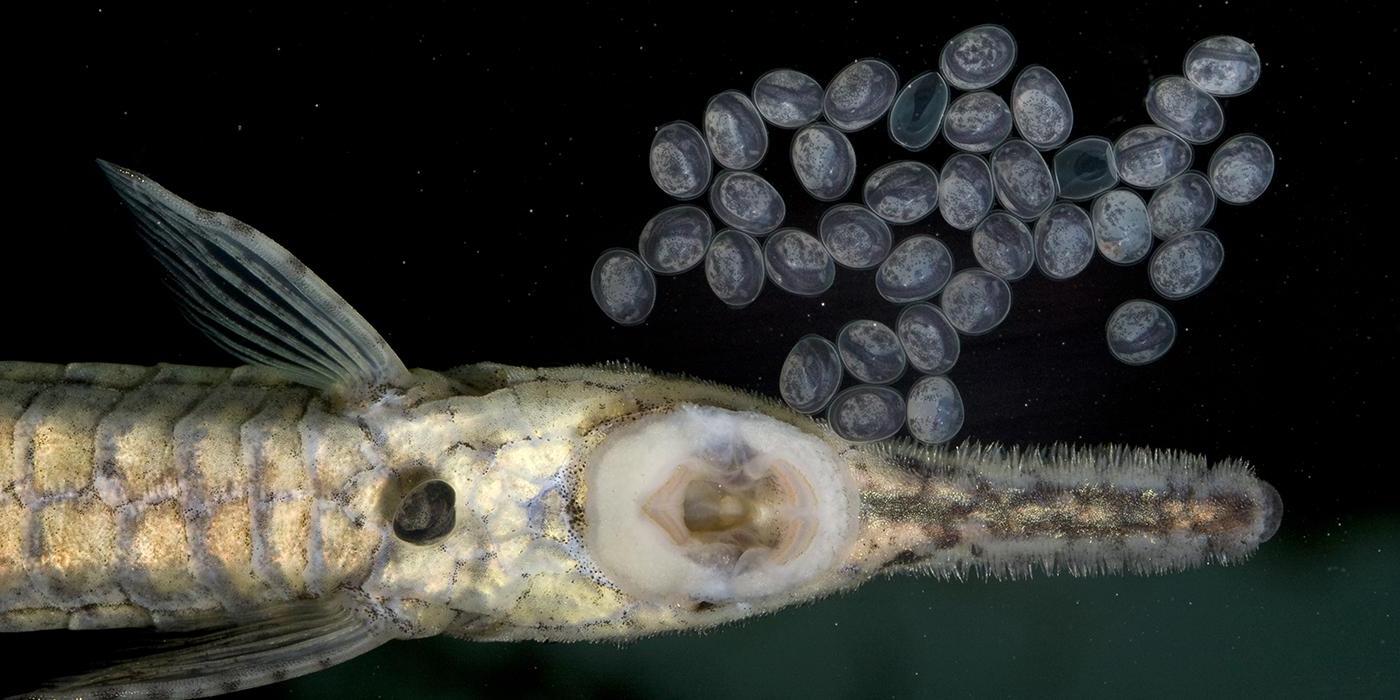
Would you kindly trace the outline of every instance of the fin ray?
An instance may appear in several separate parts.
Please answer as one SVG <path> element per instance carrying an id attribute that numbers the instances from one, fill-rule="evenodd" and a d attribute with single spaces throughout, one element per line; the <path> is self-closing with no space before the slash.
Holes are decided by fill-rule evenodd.
<path id="1" fill-rule="evenodd" d="M 93 672 L 62 679 L 31 694 L 38 697 L 123 697 L 136 696 L 182 698 L 201 697 L 251 688 L 311 673 L 362 654 L 393 638 L 386 628 L 369 623 L 353 608 L 320 602 L 309 602 L 275 607 L 243 623 L 209 632 L 163 641 L 143 650 L 145 654 Z"/>
<path id="2" fill-rule="evenodd" d="M 310 386 L 361 398 L 380 385 L 403 387 L 412 381 L 408 370 L 382 337 L 332 289 L 277 243 L 234 218 L 200 209 L 138 173 L 99 160 L 104 173 L 133 214 L 143 237 L 173 280 L 178 299 L 195 325 L 219 346 L 246 361 L 275 368 Z"/>
<path id="3" fill-rule="evenodd" d="M 188 270 L 185 262 L 162 249 L 159 244 L 151 244 L 151 250 L 171 275 L 171 282 L 177 287 L 171 291 L 186 303 L 182 304 L 188 318 L 201 320 L 194 324 L 232 354 L 249 361 L 264 363 L 267 352 L 280 358 L 280 362 L 312 370 L 323 378 L 317 382 L 330 383 L 336 381 L 336 369 L 322 360 L 312 348 L 295 340 L 295 328 L 288 326 L 284 329 L 273 328 L 271 323 L 233 298 L 211 298 L 198 294 L 198 290 L 205 282 L 198 273 Z M 261 331 L 261 343 L 239 343 L 232 347 L 220 341 L 221 337 L 227 340 L 227 332 L 235 336 L 246 335 L 247 329 L 237 322 L 236 318 L 246 318 Z M 215 326 L 205 321 L 213 321 L 224 330 L 215 338 Z"/>
<path id="4" fill-rule="evenodd" d="M 223 249 L 208 250 L 196 245 L 194 241 L 170 233 L 159 212 L 145 201 L 135 200 L 130 202 L 143 227 L 167 246 L 167 251 L 180 260 L 194 277 L 194 293 L 203 288 L 214 289 L 228 287 L 241 296 L 256 303 L 258 309 L 245 309 L 240 316 L 274 334 L 282 330 L 266 329 L 269 320 L 280 321 L 289 330 L 297 331 L 298 316 L 277 301 L 280 297 L 265 271 L 260 273 L 256 257 L 234 255 Z M 306 330 L 316 331 L 328 349 L 347 362 L 355 363 L 363 369 L 365 363 L 358 363 L 326 334 L 326 323 L 312 315 Z M 225 293 L 196 298 L 232 305 L 238 304 L 238 297 Z M 289 293 L 299 293 L 296 287 L 282 276 L 280 286 Z M 235 241 L 221 236 L 218 240 L 232 247 L 246 249 Z M 217 257 L 221 252 L 233 259 L 234 265 L 220 262 Z M 304 295 L 298 295 L 302 301 L 308 301 Z M 261 285 L 260 289 L 253 286 L 254 281 Z"/>

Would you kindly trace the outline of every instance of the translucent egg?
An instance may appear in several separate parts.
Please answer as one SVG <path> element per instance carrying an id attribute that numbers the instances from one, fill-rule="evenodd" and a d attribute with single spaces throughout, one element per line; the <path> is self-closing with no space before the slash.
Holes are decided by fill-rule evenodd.
<path id="1" fill-rule="evenodd" d="M 1009 312 L 1011 304 L 1011 291 L 1009 285 L 1001 278 L 985 270 L 973 268 L 957 272 L 949 281 L 942 293 L 941 306 L 949 322 L 960 332 L 967 335 L 981 335 L 991 331 L 1003 321 Z"/>
<path id="2" fill-rule="evenodd" d="M 776 229 L 787 215 L 783 198 L 768 181 L 755 173 L 744 171 L 723 171 L 715 177 L 710 193 L 711 207 L 718 218 L 728 226 L 753 235 L 764 235 Z"/>
<path id="3" fill-rule="evenodd" d="M 964 94 L 953 101 L 945 115 L 942 134 L 949 144 L 960 150 L 976 153 L 990 152 L 1005 140 L 1011 133 L 1013 122 L 1011 111 L 1003 99 L 994 93 L 984 91 Z"/>
<path id="4" fill-rule="evenodd" d="M 761 247 L 751 236 L 733 229 L 725 229 L 717 234 L 710 243 L 705 259 L 706 279 L 711 289 L 720 300 L 731 307 L 743 307 L 753 302 L 760 294 L 765 278 L 766 269 Z"/>
<path id="5" fill-rule="evenodd" d="M 1260 57 L 1252 45 L 1241 39 L 1231 36 L 1214 36 L 1200 41 L 1188 50 L 1184 59 L 1183 72 L 1188 79 L 1203 90 L 1218 97 L 1227 97 L 1241 95 L 1252 89 L 1260 77 L 1262 64 Z"/>
<path id="6" fill-rule="evenodd" d="M 632 252 L 624 249 L 614 248 L 603 252 L 592 268 L 590 283 L 593 298 L 603 312 L 613 321 L 624 326 L 636 325 L 644 322 L 654 306 L 656 298 L 656 285 L 654 276 L 642 259 Z"/>
<path id="7" fill-rule="evenodd" d="M 676 121 L 660 127 L 653 138 L 649 154 L 650 171 L 654 182 L 663 192 L 677 199 L 688 200 L 701 196 L 709 185 L 711 174 L 711 156 L 704 138 L 694 126 L 684 121 Z"/>
<path id="8" fill-rule="evenodd" d="M 952 440 L 962 428 L 965 416 L 965 410 L 960 392 L 949 378 L 942 376 L 929 376 L 921 379 L 913 385 L 909 391 L 906 408 L 906 421 L 911 435 L 917 440 L 932 444 L 941 444 Z"/>
<path id="9" fill-rule="evenodd" d="M 868 176 L 863 189 L 864 202 L 872 211 L 890 223 L 905 225 L 915 223 L 930 214 L 939 204 L 939 175 L 929 166 L 917 161 L 898 161 L 879 167 Z"/>
<path id="10" fill-rule="evenodd" d="M 846 324 L 838 335 L 836 344 L 845 368 L 858 381 L 869 384 L 887 384 L 895 381 L 903 374 L 906 364 L 906 356 L 897 334 L 886 325 L 872 320 L 856 320 Z"/>
<path id="11" fill-rule="evenodd" d="M 1222 144 L 1213 154 L 1208 167 L 1210 183 L 1220 200 L 1230 204 L 1247 204 L 1259 198 L 1268 189 L 1274 174 L 1275 164 L 1273 152 L 1264 140 L 1251 134 L 1244 134 L 1233 137 Z"/>
<path id="12" fill-rule="evenodd" d="M 976 155 L 958 152 L 947 159 L 941 172 L 938 189 L 939 202 L 938 206 L 944 220 L 953 228 L 966 231 L 973 228 L 987 216 L 995 202 L 995 188 L 990 167 L 984 159 Z"/>
<path id="13" fill-rule="evenodd" d="M 1156 126 L 1139 126 L 1126 131 L 1114 144 L 1114 158 L 1120 179 L 1133 187 L 1152 189 L 1185 172 L 1190 167 L 1194 156 L 1191 146 L 1175 134 Z"/>
<path id="14" fill-rule="evenodd" d="M 1025 141 L 1011 140 L 1002 145 L 992 154 L 990 162 L 999 202 L 1006 211 L 1025 220 L 1035 219 L 1045 212 L 1056 199 L 1056 185 L 1050 171 L 1039 151 Z"/>
<path id="15" fill-rule="evenodd" d="M 1068 95 L 1063 86 L 1053 72 L 1043 66 L 1034 65 L 1021 70 L 1013 84 L 1010 106 L 1018 133 L 1029 143 L 1042 150 L 1057 148 L 1067 141 L 1074 125 L 1074 112 Z"/>
<path id="16" fill-rule="evenodd" d="M 1004 78 L 1015 64 L 1017 52 L 1017 44 L 1009 31 L 998 25 L 987 24 L 971 28 L 960 33 L 948 41 L 940 54 L 940 71 L 948 83 L 961 90 L 976 90 L 990 87 Z"/>
<path id="17" fill-rule="evenodd" d="M 928 374 L 943 374 L 949 371 L 956 363 L 960 354 L 960 337 L 943 312 L 938 306 L 928 303 L 918 303 L 907 306 L 899 315 L 895 330 L 910 365 L 920 372 Z"/>
<path id="18" fill-rule="evenodd" d="M 1035 264 L 1034 238 L 1029 228 L 1020 220 L 1002 211 L 995 211 L 984 219 L 973 231 L 972 246 L 975 258 L 981 267 L 1008 281 L 1013 281 L 1023 278 Z"/>
<path id="19" fill-rule="evenodd" d="M 1145 300 L 1130 300 L 1118 306 L 1111 314 L 1106 324 L 1106 338 L 1111 354 L 1122 363 L 1136 366 L 1149 364 L 1163 357 L 1175 342 L 1176 324 L 1171 314 L 1159 304 Z"/>
<path id="20" fill-rule="evenodd" d="M 1090 215 L 1098 250 L 1105 259 L 1115 264 L 1126 265 L 1137 263 L 1147 256 L 1151 249 L 1152 237 L 1147 211 L 1147 206 L 1140 195 L 1129 189 L 1116 189 L 1099 196 L 1092 205 Z"/>
<path id="21" fill-rule="evenodd" d="M 879 265 L 889 254 L 892 244 L 892 235 L 888 224 L 865 207 L 852 204 L 839 204 L 828 209 L 821 218 L 818 228 L 819 237 L 837 264 L 853 269 L 867 269 Z"/>
<path id="22" fill-rule="evenodd" d="M 872 385 L 858 385 L 843 390 L 832 400 L 827 412 L 828 422 L 835 433 L 844 439 L 853 442 L 870 442 L 886 439 L 898 433 L 906 420 L 904 399 L 898 392 L 888 386 Z"/>
<path id="23" fill-rule="evenodd" d="M 875 282 L 878 293 L 888 301 L 899 304 L 924 300 L 936 295 L 946 284 L 952 272 L 953 260 L 946 246 L 934 237 L 916 234 L 898 244 L 877 270 Z"/>
<path id="24" fill-rule="evenodd" d="M 1118 185 L 1118 175 L 1112 143 L 1101 137 L 1091 136 L 1079 139 L 1059 150 L 1053 157 L 1054 175 L 1059 195 L 1066 199 L 1074 201 L 1090 199 Z"/>
<path id="25" fill-rule="evenodd" d="M 785 228 L 773 234 L 764 245 L 764 256 L 768 277 L 780 288 L 791 293 L 803 296 L 815 296 L 829 289 L 835 280 L 835 263 L 821 242 L 806 232 L 793 228 Z"/>
<path id="26" fill-rule="evenodd" d="M 1055 280 L 1069 279 L 1083 271 L 1092 260 L 1095 249 L 1095 240 L 1089 215 L 1076 205 L 1062 202 L 1051 207 L 1036 223 L 1034 231 L 1036 244 L 1036 256 L 1037 266 L 1046 277 Z"/>
<path id="27" fill-rule="evenodd" d="M 1210 220 L 1215 208 L 1216 197 L 1206 176 L 1194 171 L 1189 171 L 1165 183 L 1153 194 L 1147 205 L 1148 218 L 1151 231 L 1158 239 L 1167 239 L 1202 227 Z"/>
<path id="28" fill-rule="evenodd" d="M 1207 288 L 1225 263 L 1225 246 L 1221 246 L 1221 240 L 1209 231 L 1192 231 L 1171 239 L 1155 251 L 1148 263 L 1148 279 L 1157 293 L 1167 300 L 1182 300 Z"/>
<path id="29" fill-rule="evenodd" d="M 782 366 L 779 377 L 779 392 L 784 402 L 800 413 L 811 414 L 817 413 L 827 407 L 839 388 L 842 377 L 842 365 L 837 349 L 831 342 L 820 336 L 809 334 L 800 339 L 789 352 Z"/>
<path id="30" fill-rule="evenodd" d="M 1218 273 L 1223 263 L 1224 252 L 1221 242 L 1211 231 L 1201 230 L 1177 236 L 1165 242 L 1154 252 L 1149 263 L 1149 279 L 1154 290 L 1169 301 L 1183 299 L 1198 293 L 1210 284 Z"/>
<path id="31" fill-rule="evenodd" d="M 755 82 L 752 99 L 758 112 L 770 123 L 781 128 L 792 129 L 808 124 L 821 116 L 824 91 L 819 83 L 805 73 L 789 69 L 775 69 L 764 74 Z"/>
<path id="32" fill-rule="evenodd" d="M 843 133 L 825 124 L 814 124 L 802 128 L 794 135 L 791 145 L 790 155 L 795 175 L 802 186 L 811 196 L 821 201 L 829 201 L 840 199 L 848 192 L 855 177 L 856 165 L 856 154 L 850 142 Z"/>
<path id="33" fill-rule="evenodd" d="M 891 106 L 899 89 L 898 77 L 894 69 L 887 63 L 878 59 L 864 59 L 850 64 L 840 71 L 827 87 L 823 104 L 823 113 L 830 124 L 843 131 L 854 132 L 865 128 L 884 116 Z"/>
<path id="34" fill-rule="evenodd" d="M 650 219 L 644 227 L 639 237 L 638 250 L 643 261 L 656 273 L 667 275 L 678 274 L 692 269 L 702 261 L 714 232 L 713 224 L 704 210 L 690 205 L 678 205 L 664 210 Z"/>
<path id="35" fill-rule="evenodd" d="M 768 137 L 763 119 L 748 97 L 736 90 L 728 90 L 717 95 L 709 101 L 704 114 L 704 126 L 707 143 L 716 161 L 726 169 L 745 170 L 758 166 L 768 149 Z"/>
<path id="36" fill-rule="evenodd" d="M 1225 127 L 1223 111 L 1215 98 L 1182 76 L 1166 76 L 1155 81 L 1150 87 L 1145 101 L 1149 117 L 1157 125 L 1173 132 L 1189 143 L 1198 145 L 1208 143 L 1219 137 Z"/>
<path id="37" fill-rule="evenodd" d="M 916 151 L 922 150 L 929 146 L 938 134 L 949 100 L 949 90 L 943 78 L 937 72 L 926 72 L 915 78 L 901 90 L 891 108 L 888 124 L 888 129 L 891 140 L 909 150 Z"/>

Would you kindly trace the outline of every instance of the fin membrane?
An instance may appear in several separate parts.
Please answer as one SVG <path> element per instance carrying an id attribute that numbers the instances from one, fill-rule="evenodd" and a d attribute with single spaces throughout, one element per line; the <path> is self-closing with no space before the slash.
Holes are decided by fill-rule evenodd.
<path id="1" fill-rule="evenodd" d="M 368 624 L 353 610 L 323 603 L 300 603 L 276 609 L 244 624 L 167 640 L 136 651 L 142 655 L 100 670 L 63 679 L 41 689 L 16 697 L 138 697 L 191 698 L 222 694 L 282 681 L 333 666 L 377 647 L 392 637 L 387 631 Z"/>
<path id="2" fill-rule="evenodd" d="M 339 295 L 284 248 L 260 232 L 231 217 L 197 207 L 139 173 L 99 160 L 98 164 L 138 222 L 141 234 L 168 273 L 188 319 L 219 345 L 244 361 L 278 369 L 305 385 L 353 398 L 363 398 L 379 385 L 406 386 L 411 378 L 408 370 L 383 338 Z"/>

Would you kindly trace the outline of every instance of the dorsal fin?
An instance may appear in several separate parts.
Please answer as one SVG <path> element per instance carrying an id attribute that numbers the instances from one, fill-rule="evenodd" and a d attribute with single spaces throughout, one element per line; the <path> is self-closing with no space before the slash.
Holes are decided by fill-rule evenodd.
<path id="1" fill-rule="evenodd" d="M 279 369 L 300 382 L 351 400 L 361 400 L 386 387 L 405 387 L 412 376 L 385 340 L 339 295 L 283 247 L 255 229 L 227 215 L 199 208 L 139 173 L 99 160 L 98 164 L 135 217 L 144 239 L 168 273 L 188 319 L 221 347 L 245 361 Z"/>

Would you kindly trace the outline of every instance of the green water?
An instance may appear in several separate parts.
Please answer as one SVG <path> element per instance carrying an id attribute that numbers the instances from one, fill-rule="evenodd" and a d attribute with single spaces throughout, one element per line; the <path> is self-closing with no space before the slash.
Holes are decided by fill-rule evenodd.
<path id="1" fill-rule="evenodd" d="M 855 592 L 702 635 L 667 636 L 620 646 L 600 644 L 479 644 L 446 638 L 394 643 L 337 668 L 293 682 L 286 689 L 298 695 L 428 697 L 798 697 L 1059 696 L 1146 696 L 1395 697 L 1400 691 L 1400 558 L 1400 519 L 1350 523 L 1345 529 L 1290 538 L 1286 530 L 1246 564 L 1155 577 L 1049 578 L 1015 582 L 944 582 L 913 577 L 875 581 Z"/>

